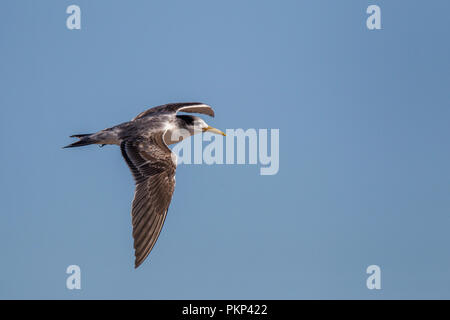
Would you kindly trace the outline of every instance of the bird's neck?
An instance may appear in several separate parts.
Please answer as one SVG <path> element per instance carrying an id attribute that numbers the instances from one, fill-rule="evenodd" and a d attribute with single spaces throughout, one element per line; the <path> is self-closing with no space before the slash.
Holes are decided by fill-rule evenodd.
<path id="1" fill-rule="evenodd" d="M 168 145 L 174 144 L 180 142 L 185 139 L 197 133 L 201 133 L 193 130 L 184 129 L 181 129 L 175 126 L 174 126 L 172 127 L 167 128 L 163 136 L 164 142 Z"/>

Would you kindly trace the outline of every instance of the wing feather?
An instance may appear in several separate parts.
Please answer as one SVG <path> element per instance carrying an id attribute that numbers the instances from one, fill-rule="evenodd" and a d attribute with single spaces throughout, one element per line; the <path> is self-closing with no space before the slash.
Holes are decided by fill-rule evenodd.
<path id="1" fill-rule="evenodd" d="M 204 104 L 200 102 L 185 102 L 181 103 L 172 103 L 159 106 L 151 108 L 141 113 L 132 119 L 135 120 L 140 119 L 144 117 L 153 115 L 158 114 L 175 114 L 178 112 L 196 113 L 203 114 L 214 117 L 214 110 L 208 105 Z"/>
<path id="2" fill-rule="evenodd" d="M 165 145 L 161 138 L 152 140 L 142 138 L 135 140 L 126 140 L 121 143 L 121 148 L 122 154 L 131 171 L 136 183 L 135 193 L 132 205 L 132 217 L 133 233 L 135 253 L 135 267 L 137 268 L 146 258 L 153 248 L 158 238 L 163 226 L 171 200 L 175 185 L 175 175 L 176 165 L 173 161 L 170 149 Z"/>

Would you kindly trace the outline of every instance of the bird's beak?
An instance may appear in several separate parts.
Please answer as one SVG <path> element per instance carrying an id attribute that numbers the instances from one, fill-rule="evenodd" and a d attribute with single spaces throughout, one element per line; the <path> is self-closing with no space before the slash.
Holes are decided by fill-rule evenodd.
<path id="1" fill-rule="evenodd" d="M 226 134 L 220 130 L 217 129 L 210 126 L 209 126 L 205 128 L 203 128 L 203 132 L 207 132 L 205 131 L 211 132 L 216 134 L 220 134 L 224 136 L 226 136 Z"/>

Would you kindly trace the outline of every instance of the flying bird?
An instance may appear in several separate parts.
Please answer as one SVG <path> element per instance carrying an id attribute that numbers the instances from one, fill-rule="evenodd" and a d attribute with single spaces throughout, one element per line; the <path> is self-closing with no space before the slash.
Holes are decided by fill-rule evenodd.
<path id="1" fill-rule="evenodd" d="M 184 103 L 172 103 L 152 108 L 141 113 L 130 121 L 90 134 L 76 134 L 71 136 L 80 140 L 64 147 L 69 148 L 97 144 L 101 146 L 108 145 L 119 145 L 122 155 L 131 171 L 135 181 L 135 191 L 131 209 L 135 255 L 135 268 L 139 267 L 147 257 L 155 245 L 164 223 L 174 190 L 175 185 L 176 157 L 171 151 L 168 146 L 194 134 L 206 131 L 226 136 L 223 132 L 206 124 L 200 117 L 188 115 L 178 115 L 177 112 L 196 113 L 203 114 L 214 117 L 214 110 L 208 105 L 197 102 L 188 102 Z"/>

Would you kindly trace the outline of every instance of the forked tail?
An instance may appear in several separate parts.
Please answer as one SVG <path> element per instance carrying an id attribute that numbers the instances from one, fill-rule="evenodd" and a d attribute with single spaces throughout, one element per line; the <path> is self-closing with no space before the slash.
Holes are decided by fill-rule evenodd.
<path id="1" fill-rule="evenodd" d="M 80 140 L 64 147 L 62 148 L 66 148 L 79 147 L 84 146 L 96 143 L 96 140 L 93 139 L 89 136 L 92 136 L 92 134 L 76 134 L 69 137 L 74 138 L 79 138 Z"/>

